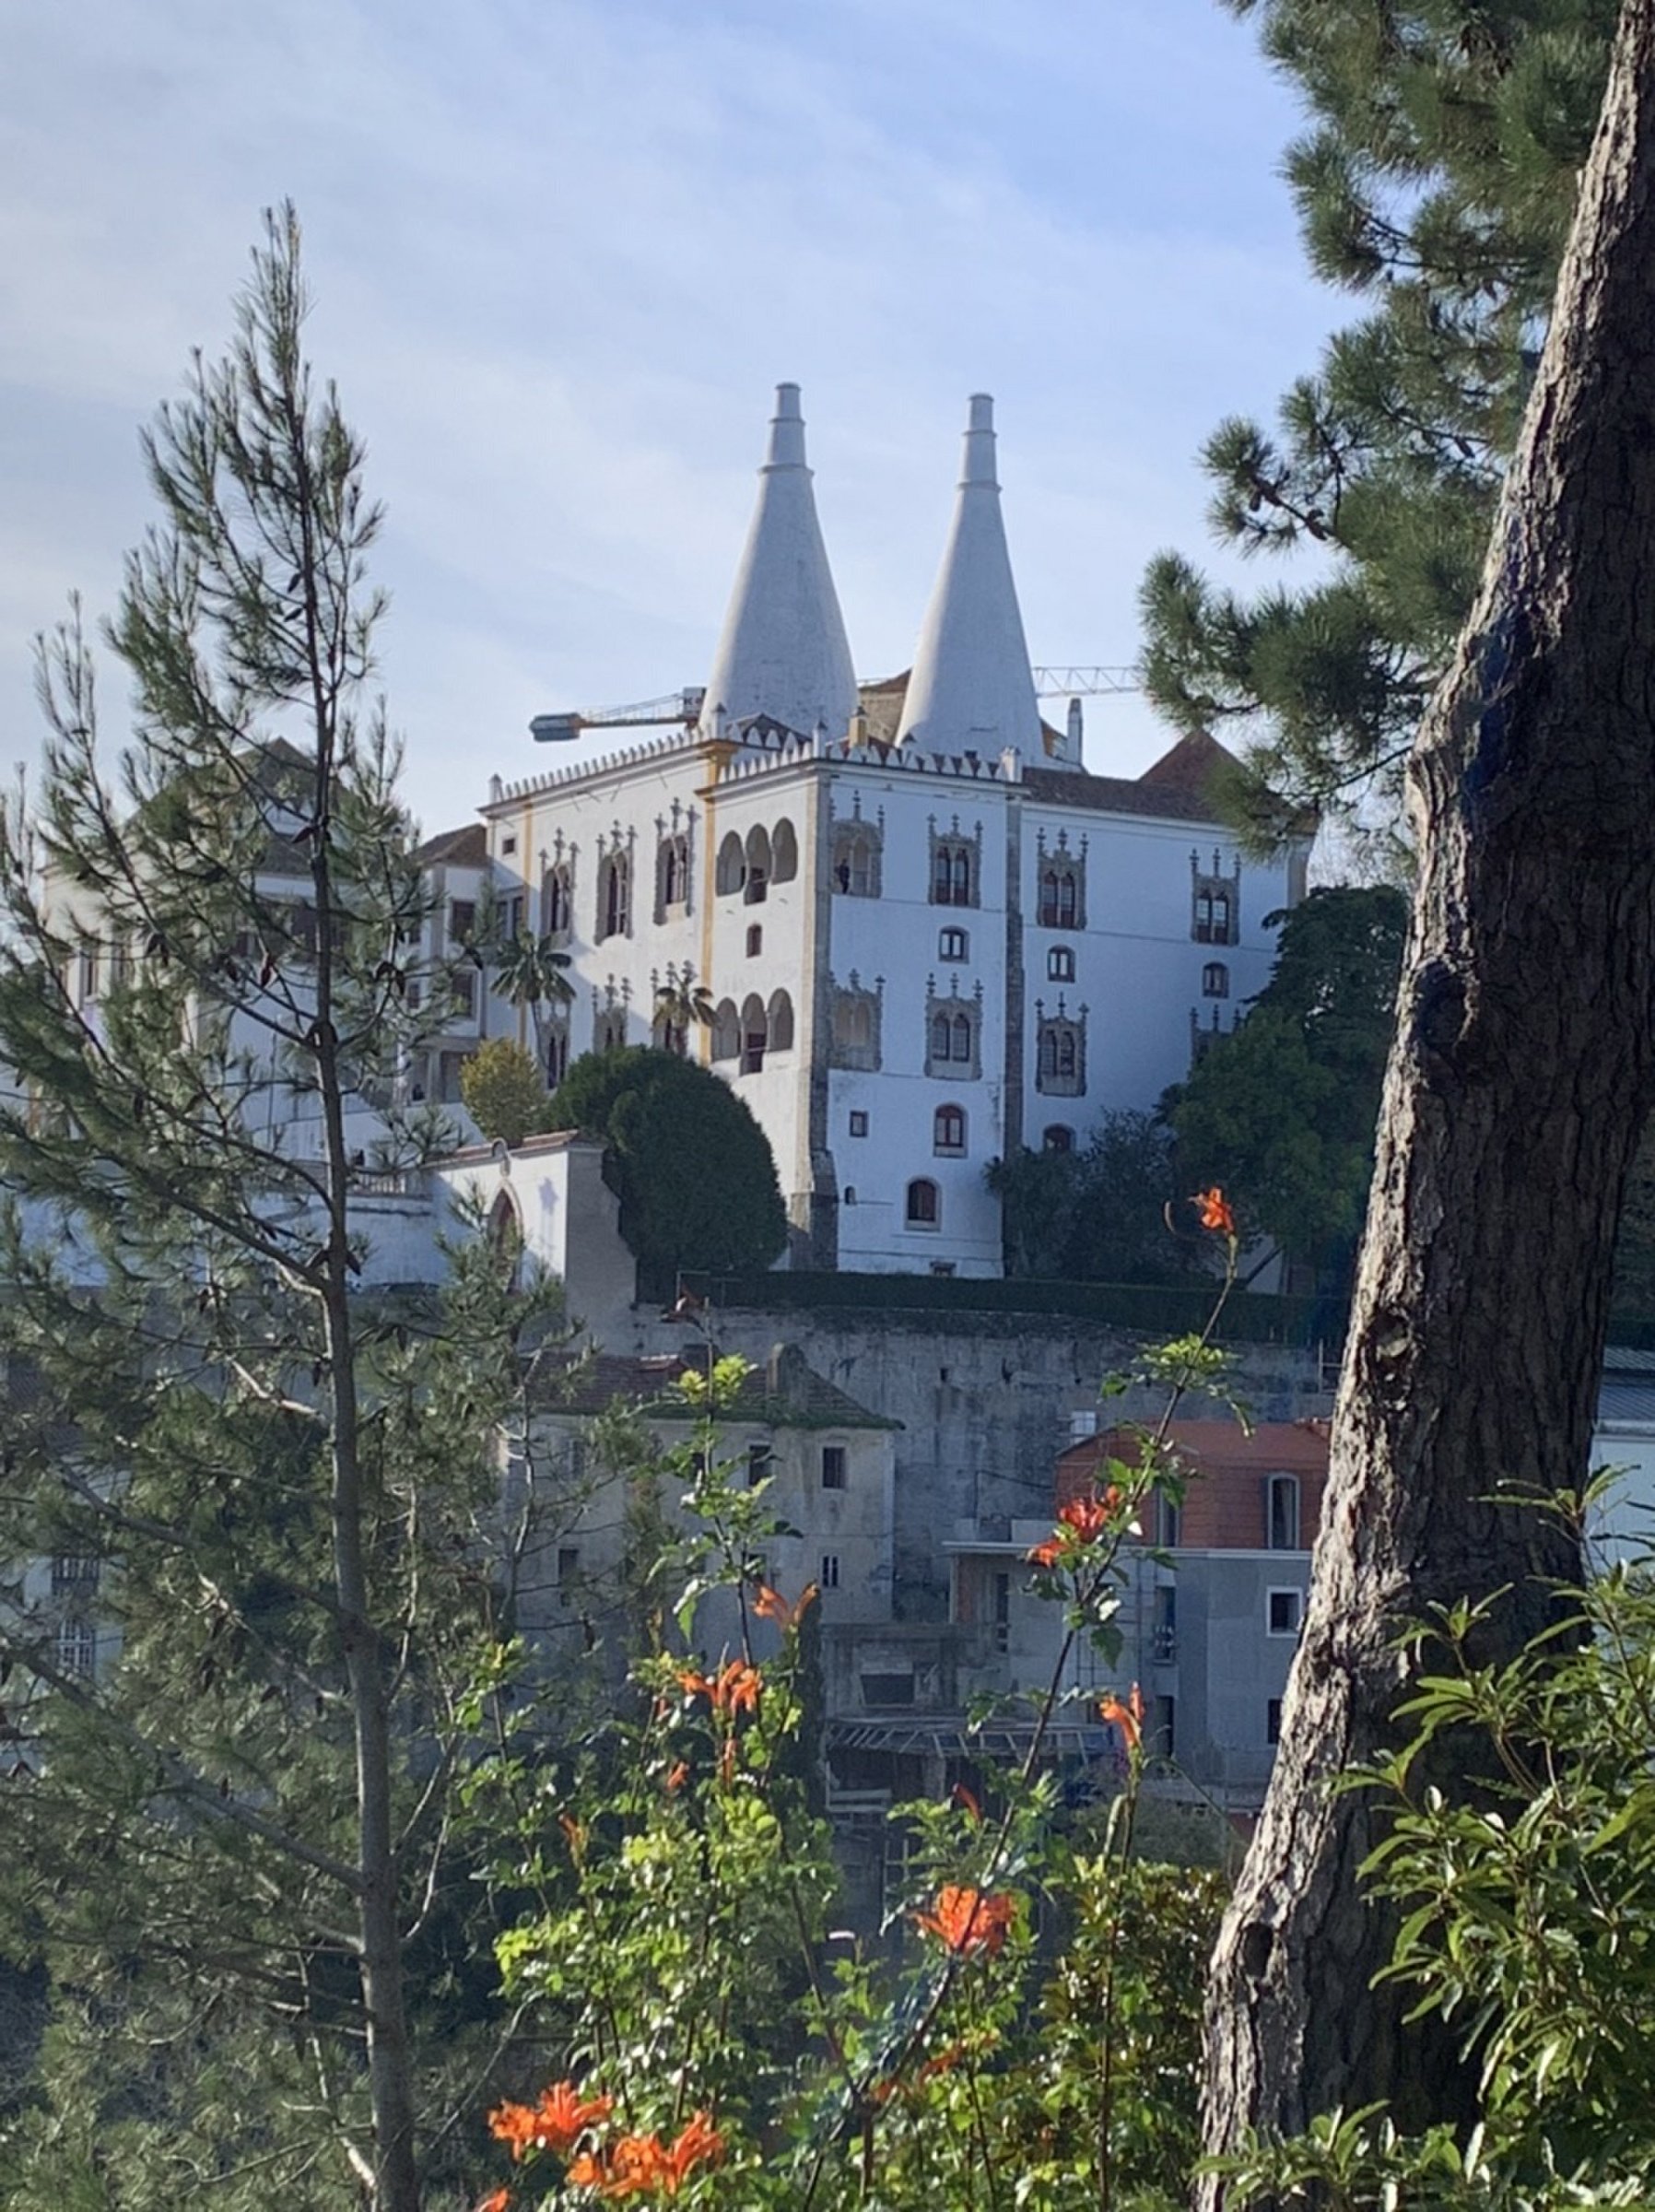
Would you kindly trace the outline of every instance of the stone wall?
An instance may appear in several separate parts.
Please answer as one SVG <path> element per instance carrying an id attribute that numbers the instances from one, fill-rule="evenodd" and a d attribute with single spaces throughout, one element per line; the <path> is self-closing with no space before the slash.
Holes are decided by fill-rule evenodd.
<path id="1" fill-rule="evenodd" d="M 796 1344 L 812 1368 L 871 1410 L 897 1420 L 895 1602 L 898 1619 L 939 1620 L 947 1615 L 948 1565 L 941 1546 L 956 1535 L 956 1524 L 1045 1517 L 1051 1510 L 1055 1460 L 1073 1436 L 1073 1416 L 1099 1412 L 1101 1421 L 1158 1418 L 1164 1397 L 1137 1388 L 1100 1411 L 1097 1391 L 1106 1374 L 1131 1371 L 1139 1342 L 1122 1333 L 1056 1315 L 732 1310 L 710 1317 L 720 1347 L 762 1362 L 780 1340 Z M 1332 1410 L 1315 1354 L 1276 1347 L 1235 1347 L 1237 1393 L 1257 1420 L 1288 1420 Z M 684 1330 L 636 1309 L 640 1351 L 680 1349 Z M 1221 1412 L 1215 1405 L 1185 1403 L 1184 1418 Z"/>

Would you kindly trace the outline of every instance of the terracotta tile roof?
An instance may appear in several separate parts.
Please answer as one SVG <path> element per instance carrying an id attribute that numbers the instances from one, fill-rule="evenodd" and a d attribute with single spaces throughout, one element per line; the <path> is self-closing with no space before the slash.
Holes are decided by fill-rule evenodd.
<path id="1" fill-rule="evenodd" d="M 911 672 L 910 668 L 884 679 L 864 679 L 858 681 L 861 708 L 867 722 L 869 738 L 894 745 L 901 721 Z M 1062 734 L 1042 719 L 1039 726 L 1047 753 L 1064 743 Z"/>
<path id="2" fill-rule="evenodd" d="M 1277 1472 L 1324 1476 L 1329 1459 L 1329 1423 L 1318 1419 L 1259 1424 L 1247 1432 L 1233 1419 L 1216 1418 L 1171 1422 L 1167 1441 L 1193 1468 L 1209 1472 Z M 1108 1454 L 1130 1460 L 1139 1441 L 1137 1431 L 1111 1431 L 1078 1441 L 1061 1453 L 1057 1462 L 1059 1496 L 1070 1496 L 1097 1464 Z"/>
<path id="3" fill-rule="evenodd" d="M 416 859 L 422 865 L 452 865 L 464 866 L 483 866 L 487 859 L 487 830 L 479 821 L 440 833 L 426 841 L 417 851 Z"/>
<path id="4" fill-rule="evenodd" d="M 1227 766 L 1235 766 L 1234 756 L 1207 731 L 1196 730 L 1185 735 L 1138 778 L 1143 784 L 1184 791 L 1203 799 L 1208 795 L 1218 774 Z"/>
<path id="5" fill-rule="evenodd" d="M 1154 785 L 1144 781 L 1092 775 L 1077 770 L 1024 766 L 1023 783 L 1030 796 L 1045 804 L 1097 812 L 1216 824 L 1223 819 L 1210 801 L 1174 783 Z"/>

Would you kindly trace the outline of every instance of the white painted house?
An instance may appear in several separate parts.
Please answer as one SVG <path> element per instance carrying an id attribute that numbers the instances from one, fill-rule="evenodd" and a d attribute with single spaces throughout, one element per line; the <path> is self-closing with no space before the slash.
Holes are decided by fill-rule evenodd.
<path id="1" fill-rule="evenodd" d="M 523 925 L 567 948 L 577 997 L 539 1041 L 555 1081 L 573 1053 L 650 1040 L 658 990 L 685 981 L 706 988 L 719 1008 L 713 1030 L 675 1040 L 730 1079 L 770 1136 L 792 1222 L 793 1266 L 993 1276 L 1001 1269 L 1001 1220 L 983 1171 L 1017 1148 L 1082 1144 L 1101 1110 L 1149 1107 L 1268 977 L 1274 939 L 1263 920 L 1302 892 L 1305 854 L 1246 865 L 1209 796 L 1222 748 L 1193 735 L 1135 781 L 1086 772 L 1076 711 L 1061 735 L 1041 723 L 1003 524 L 991 400 L 972 398 L 953 525 L 909 675 L 859 688 L 816 512 L 796 385 L 781 385 L 754 520 L 705 691 L 688 692 L 682 728 L 605 759 L 495 786 L 484 813 L 487 868 Z M 487 1023 L 537 1042 L 525 1014 L 497 1005 Z"/>

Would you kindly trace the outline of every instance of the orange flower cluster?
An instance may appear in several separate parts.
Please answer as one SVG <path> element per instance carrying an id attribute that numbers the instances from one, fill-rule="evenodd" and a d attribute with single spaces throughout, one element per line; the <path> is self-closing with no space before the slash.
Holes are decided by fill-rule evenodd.
<path id="1" fill-rule="evenodd" d="M 1237 1233 L 1237 1226 L 1233 1211 L 1219 1186 L 1215 1185 L 1192 1195 L 1191 1202 L 1198 1208 L 1200 1227 L 1233 1238 Z"/>
<path id="2" fill-rule="evenodd" d="M 624 2136 L 598 2153 L 584 2152 L 570 2164 L 566 2177 L 571 2185 L 594 2189 L 603 2196 L 616 2198 L 642 2193 L 675 2196 L 695 2166 L 721 2158 L 726 2146 L 705 2112 L 698 2112 L 669 2147 L 656 2136 Z"/>
<path id="3" fill-rule="evenodd" d="M 1031 1562 L 1050 1569 L 1067 1552 L 1096 1541 L 1108 1529 L 1112 1515 L 1120 1509 L 1121 1493 L 1113 1485 L 1101 1497 L 1087 1495 L 1070 1500 L 1059 1510 L 1058 1525 L 1051 1537 L 1032 1548 L 1027 1556 Z"/>
<path id="4" fill-rule="evenodd" d="M 757 1618 L 773 1620 L 787 1632 L 797 1627 L 804 1614 L 818 1594 L 818 1585 L 814 1582 L 807 1584 L 792 1606 L 773 1588 L 761 1583 L 753 1602 L 753 1609 Z"/>
<path id="5" fill-rule="evenodd" d="M 874 2084 L 870 2093 L 874 2103 L 883 2106 L 896 2094 L 910 2097 L 931 2080 L 952 2070 L 965 2054 L 963 2045 L 956 2044 L 946 2048 L 922 2063 L 910 2080 L 906 2081 L 896 2076 L 888 2076 Z"/>
<path id="6" fill-rule="evenodd" d="M 1130 1748 L 1136 1750 L 1142 1740 L 1142 1724 L 1145 1709 L 1140 1687 L 1134 1682 L 1125 1704 L 1112 1696 L 1104 1698 L 1099 1704 L 1100 1717 L 1121 1728 Z"/>
<path id="7" fill-rule="evenodd" d="M 961 1956 L 970 1956 L 980 1950 L 993 1957 L 1001 1951 L 1015 1913 L 1015 1900 L 1008 1893 L 987 1894 L 968 1886 L 946 1885 L 939 1891 L 933 1911 L 914 1914 L 917 1925 L 935 1936 L 948 1950 Z"/>
<path id="8" fill-rule="evenodd" d="M 691 1670 L 678 1674 L 679 1686 L 689 1695 L 706 1695 L 715 1711 L 725 1712 L 733 1719 L 740 1712 L 757 1713 L 762 1688 L 762 1677 L 757 1668 L 741 1660 L 730 1660 L 711 1677 Z"/>
<path id="9" fill-rule="evenodd" d="M 566 2079 L 546 2089 L 534 2106 L 505 2100 L 488 2115 L 488 2125 L 495 2137 L 508 2145 L 514 2159 L 521 2160 L 532 2150 L 548 2149 L 566 2156 L 581 2135 L 588 2128 L 605 2121 L 614 2108 L 614 2098 L 603 2095 L 582 2100 L 571 2081 Z"/>

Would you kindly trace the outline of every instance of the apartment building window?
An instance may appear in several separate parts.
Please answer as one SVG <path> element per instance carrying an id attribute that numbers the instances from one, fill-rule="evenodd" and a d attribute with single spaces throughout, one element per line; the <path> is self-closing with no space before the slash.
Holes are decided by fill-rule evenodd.
<path id="1" fill-rule="evenodd" d="M 55 1639 L 56 1664 L 64 1675 L 89 1677 L 95 1673 L 97 1643 L 96 1633 L 88 1620 L 71 1618 L 59 1623 Z"/>
<path id="2" fill-rule="evenodd" d="M 610 851 L 600 863 L 598 887 L 597 937 L 600 942 L 614 935 L 629 935 L 631 932 L 631 864 L 629 854 L 623 851 Z"/>
<path id="3" fill-rule="evenodd" d="M 448 914 L 448 935 L 451 942 L 464 945 L 475 936 L 476 922 L 476 904 L 475 900 L 450 900 Z"/>
<path id="4" fill-rule="evenodd" d="M 834 889 L 843 896 L 878 898 L 881 888 L 882 835 L 875 826 L 853 818 L 834 830 L 830 873 Z"/>
<path id="5" fill-rule="evenodd" d="M 574 1588 L 579 1577 L 580 1560 L 579 1547 L 562 1546 L 558 1548 L 556 1576 L 559 1603 L 566 1606 L 572 1602 Z"/>
<path id="6" fill-rule="evenodd" d="M 1172 1759 L 1177 1754 L 1177 1718 L 1176 1699 L 1168 1695 L 1156 1697 L 1153 1702 L 1148 1743 L 1146 1747 L 1154 1755 L 1165 1759 Z"/>
<path id="7" fill-rule="evenodd" d="M 1267 1593 L 1266 1605 L 1267 1632 L 1271 1637 L 1281 1638 L 1296 1637 L 1298 1633 L 1302 1618 L 1302 1594 L 1297 1587 L 1270 1589 Z"/>
<path id="8" fill-rule="evenodd" d="M 1039 916 L 1040 927 L 1075 928 L 1079 905 L 1077 875 L 1074 867 L 1054 865 L 1042 871 L 1039 888 Z"/>
<path id="9" fill-rule="evenodd" d="M 745 851 L 745 878 L 743 892 L 745 902 L 750 904 L 765 902 L 772 866 L 772 857 L 769 839 L 762 826 L 756 826 L 747 835 Z"/>
<path id="10" fill-rule="evenodd" d="M 685 832 L 675 832 L 662 839 L 657 851 L 657 920 L 664 920 L 669 912 L 687 911 L 689 892 L 689 840 Z"/>
<path id="11" fill-rule="evenodd" d="M 1238 859 L 1227 875 L 1223 871 L 1221 852 L 1213 851 L 1211 869 L 1203 870 L 1199 853 L 1191 853 L 1192 912 L 1192 935 L 1198 944 L 1228 945 L 1238 942 L 1238 916 L 1240 865 Z"/>
<path id="12" fill-rule="evenodd" d="M 956 1105 L 945 1105 L 937 1110 L 933 1122 L 933 1150 L 940 1155 L 963 1155 L 967 1148 L 967 1121 L 964 1110 Z"/>
<path id="13" fill-rule="evenodd" d="M 963 1013 L 951 1016 L 939 1014 L 933 1018 L 931 1035 L 932 1059 L 939 1063 L 969 1063 L 972 1058 L 972 1027 L 969 1016 Z"/>
<path id="14" fill-rule="evenodd" d="M 825 1489 L 844 1490 L 847 1487 L 847 1448 L 842 1445 L 831 1444 L 821 1447 L 821 1487 Z"/>
<path id="15" fill-rule="evenodd" d="M 748 1488 L 754 1488 L 768 1480 L 773 1472 L 773 1449 L 767 1441 L 748 1444 L 746 1454 L 747 1482 Z"/>
<path id="16" fill-rule="evenodd" d="M 1300 1508 L 1299 1485 L 1297 1477 L 1285 1474 L 1274 1474 L 1265 1478 L 1266 1546 L 1271 1551 L 1297 1550 L 1300 1548 Z"/>
<path id="17" fill-rule="evenodd" d="M 1067 1014 L 1061 997 L 1057 1014 L 1046 1018 L 1041 1003 L 1037 1000 L 1036 1088 L 1044 1095 L 1082 1096 L 1086 1088 L 1086 1020 L 1084 1011 L 1074 1017 Z"/>
<path id="18" fill-rule="evenodd" d="M 970 847 L 963 843 L 938 842 L 933 853 L 932 893 L 933 903 L 968 906 L 976 903 L 973 895 L 973 853 Z"/>
<path id="19" fill-rule="evenodd" d="M 1160 1549 L 1175 1549 L 1181 1544 L 1181 1508 L 1176 1500 L 1162 1493 L 1157 1493 L 1155 1500 L 1155 1544 Z"/>
<path id="20" fill-rule="evenodd" d="M 946 830 L 939 831 L 933 819 L 931 828 L 931 865 L 930 897 L 933 904 L 959 907 L 976 907 L 980 904 L 981 827 L 963 831 L 957 817 L 954 817 Z"/>
<path id="21" fill-rule="evenodd" d="M 910 1228 L 936 1229 L 940 1224 L 940 1196 L 937 1185 L 928 1179 L 920 1178 L 908 1183 L 906 1197 L 906 1221 Z"/>
<path id="22" fill-rule="evenodd" d="M 962 997 L 956 989 L 944 997 L 937 993 L 934 978 L 930 978 L 927 988 L 924 1073 L 928 1076 L 942 1075 L 951 1082 L 980 1080 L 980 1051 L 982 1007 L 980 983 L 968 997 Z"/>
<path id="23" fill-rule="evenodd" d="M 502 942 L 511 943 L 524 933 L 525 894 L 514 893 L 501 900 L 498 907 L 499 933 Z"/>
<path id="24" fill-rule="evenodd" d="M 840 1556 L 834 1553 L 822 1554 L 818 1579 L 819 1586 L 823 1591 L 838 1589 L 840 1580 Z"/>
<path id="25" fill-rule="evenodd" d="M 99 994 L 99 945 L 96 939 L 82 940 L 78 949 L 78 977 L 80 1000 L 83 1005 L 96 999 Z"/>
<path id="26" fill-rule="evenodd" d="M 1155 1594 L 1155 1615 L 1153 1630 L 1153 1657 L 1157 1664 L 1168 1665 L 1174 1663 L 1177 1656 L 1177 1590 L 1175 1584 L 1157 1584 Z"/>
<path id="27" fill-rule="evenodd" d="M 1203 892 L 1197 893 L 1195 911 L 1195 937 L 1198 942 L 1226 944 L 1231 941 L 1231 901 L 1227 892 Z"/>
<path id="28" fill-rule="evenodd" d="M 451 988 L 457 1018 L 465 1021 L 475 1020 L 477 1013 L 477 976 L 475 971 L 468 968 L 455 970 L 451 979 Z"/>
<path id="29" fill-rule="evenodd" d="M 546 934 L 560 940 L 568 938 L 572 927 L 573 900 L 571 864 L 566 861 L 556 863 L 546 871 L 542 882 L 542 913 L 543 928 Z"/>
<path id="30" fill-rule="evenodd" d="M 51 1568 L 51 1586 L 54 1595 L 95 1590 L 100 1583 L 100 1564 L 97 1556 L 87 1554 L 60 1554 L 53 1558 Z"/>

